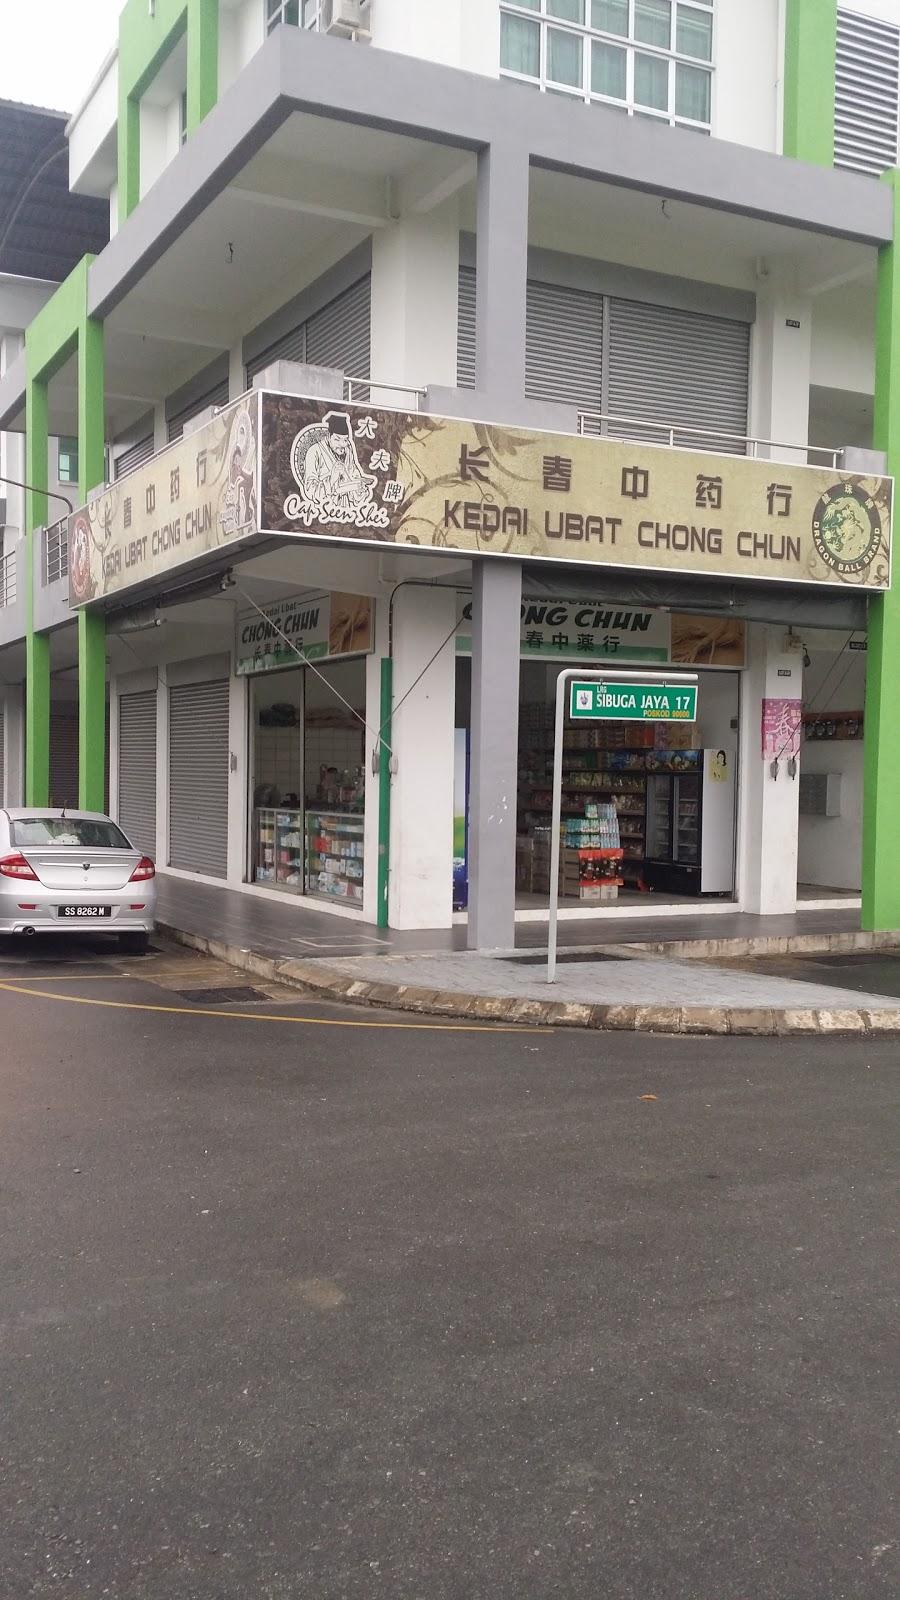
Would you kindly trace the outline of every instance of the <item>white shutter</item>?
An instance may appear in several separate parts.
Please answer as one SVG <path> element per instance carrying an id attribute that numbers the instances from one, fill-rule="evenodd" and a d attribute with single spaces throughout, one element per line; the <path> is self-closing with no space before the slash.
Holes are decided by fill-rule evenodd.
<path id="1" fill-rule="evenodd" d="M 131 446 L 114 459 L 113 468 L 114 479 L 118 480 L 138 467 L 151 458 L 154 452 L 154 436 L 150 434 Z"/>
<path id="2" fill-rule="evenodd" d="M 371 314 L 371 276 L 367 275 L 311 316 L 306 325 L 306 359 L 310 364 L 334 368 L 343 372 L 349 377 L 367 379 L 370 375 Z"/>
<path id="3" fill-rule="evenodd" d="M 476 273 L 474 268 L 462 266 L 459 268 L 458 291 L 457 368 L 457 387 L 474 389 L 476 376 Z"/>
<path id="4" fill-rule="evenodd" d="M 198 397 L 168 419 L 167 428 L 167 436 L 170 443 L 181 438 L 186 423 L 201 412 L 212 406 L 221 407 L 227 405 L 229 397 L 229 383 L 227 375 L 220 382 Z"/>
<path id="5" fill-rule="evenodd" d="M 602 360 L 604 304 L 602 295 L 530 280 L 527 286 L 526 326 L 526 394 L 530 398 L 570 405 L 581 411 L 599 413 L 603 408 L 602 381 Z"/>
<path id="6" fill-rule="evenodd" d="M 746 436 L 749 392 L 749 327 L 743 323 L 675 309 L 613 298 L 609 302 L 609 357 L 607 410 L 611 415 L 661 425 L 645 428 L 609 423 L 611 435 L 646 438 L 648 442 L 669 443 L 667 429 L 675 428 L 674 444 L 687 448 L 713 448 L 743 453 L 744 445 L 714 438 L 722 433 Z M 699 430 L 701 436 L 677 431 L 681 429 Z"/>
<path id="7" fill-rule="evenodd" d="M 229 685 L 227 679 L 169 688 L 169 863 L 175 868 L 225 878 L 227 868 L 228 779 L 229 751 Z"/>
<path id="8" fill-rule="evenodd" d="M 156 751 L 157 699 L 156 690 L 122 695 L 119 700 L 118 805 L 118 820 L 125 833 L 138 848 L 152 856 L 156 854 Z"/>
<path id="9" fill-rule="evenodd" d="M 898 164 L 898 102 L 900 98 L 900 28 L 895 24 L 838 8 L 835 120 L 835 166 L 878 175 Z"/>

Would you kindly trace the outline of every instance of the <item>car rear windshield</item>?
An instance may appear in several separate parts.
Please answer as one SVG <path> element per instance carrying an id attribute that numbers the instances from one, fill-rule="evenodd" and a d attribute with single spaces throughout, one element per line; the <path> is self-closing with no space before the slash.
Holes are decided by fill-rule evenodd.
<path id="1" fill-rule="evenodd" d="M 112 821 L 46 816 L 36 816 L 23 819 L 11 819 L 11 843 L 19 848 L 52 846 L 103 849 L 128 849 L 132 848 L 122 831 Z"/>

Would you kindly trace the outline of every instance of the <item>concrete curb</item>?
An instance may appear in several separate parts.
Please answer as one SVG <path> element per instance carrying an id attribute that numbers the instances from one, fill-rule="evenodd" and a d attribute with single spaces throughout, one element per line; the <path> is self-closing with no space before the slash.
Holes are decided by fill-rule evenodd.
<path id="1" fill-rule="evenodd" d="M 900 930 L 883 932 L 854 931 L 780 936 L 734 937 L 633 942 L 602 947 L 608 951 L 623 951 L 630 954 L 659 955 L 670 958 L 726 961 L 758 956 L 809 954 L 868 953 L 880 950 L 893 950 L 900 947 Z"/>
<path id="2" fill-rule="evenodd" d="M 569 1002 L 517 999 L 358 979 L 330 968 L 322 961 L 277 960 L 159 922 L 158 931 L 187 946 L 256 977 L 313 991 L 319 997 L 339 1003 L 357 1003 L 443 1018 L 542 1027 L 568 1027 L 609 1031 L 635 1031 L 674 1035 L 706 1035 L 756 1037 L 797 1037 L 830 1036 L 883 1037 L 900 1034 L 900 1008 L 895 1009 L 682 1007 L 655 1005 L 592 1005 Z"/>

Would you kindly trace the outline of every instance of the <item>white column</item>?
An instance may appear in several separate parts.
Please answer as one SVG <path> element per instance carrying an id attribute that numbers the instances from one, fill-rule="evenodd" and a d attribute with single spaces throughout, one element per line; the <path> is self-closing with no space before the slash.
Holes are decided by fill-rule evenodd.
<path id="1" fill-rule="evenodd" d="M 373 236 L 371 370 L 373 377 L 392 384 L 409 384 L 412 388 L 456 384 L 459 240 L 458 206 L 454 198 L 426 214 L 408 216 Z M 403 398 L 375 389 L 372 401 L 402 406 Z"/>
<path id="2" fill-rule="evenodd" d="M 763 915 L 791 913 L 796 910 L 799 810 L 799 760 L 794 778 L 789 775 L 787 753 L 778 763 L 777 778 L 771 769 L 773 759 L 762 754 L 762 716 L 764 699 L 802 699 L 802 649 L 788 647 L 787 627 L 751 624 L 748 629 L 748 666 L 741 679 L 741 750 L 738 843 L 738 897 L 742 910 Z"/>
<path id="3" fill-rule="evenodd" d="M 420 58 L 497 77 L 499 69 L 500 11 L 496 0 L 378 0 L 371 10 L 372 43 L 377 47 L 413 55 Z"/>
<path id="4" fill-rule="evenodd" d="M 165 401 L 156 403 L 154 410 L 154 454 L 165 448 L 168 441 L 167 422 L 165 408 Z"/>
<path id="5" fill-rule="evenodd" d="M 809 298 L 787 285 L 774 283 L 763 277 L 757 296 L 757 317 L 752 336 L 751 390 L 751 434 L 757 438 L 773 441 L 777 444 L 805 446 L 808 440 L 812 308 Z M 792 460 L 791 452 L 782 450 L 774 453 L 781 460 Z M 802 463 L 807 459 L 805 447 L 792 458 Z M 761 262 L 758 271 L 768 271 Z"/>
<path id="6" fill-rule="evenodd" d="M 247 715 L 248 702 L 247 679 L 231 675 L 229 693 L 229 744 L 227 881 L 233 888 L 240 885 L 246 880 L 248 812 L 248 748 Z"/>
<path id="7" fill-rule="evenodd" d="M 392 780 L 391 809 L 389 908 L 390 926 L 400 929 L 449 927 L 452 922 L 452 864 L 455 689 L 455 649 L 452 635 L 456 619 L 456 591 L 415 586 L 400 588 L 395 595 L 393 639 L 394 650 L 392 747 L 397 760 L 397 771 Z M 427 671 L 406 699 L 407 691 L 427 666 Z M 436 659 L 427 665 L 442 643 Z"/>
<path id="8" fill-rule="evenodd" d="M 388 615 L 389 597 L 386 591 L 385 598 L 375 601 L 375 649 L 366 659 L 365 668 L 366 678 L 365 785 L 363 918 L 366 922 L 376 923 L 378 910 L 377 897 L 378 876 L 380 776 L 372 771 L 372 758 L 377 742 L 376 735 L 380 728 L 381 671 L 382 663 L 388 652 Z"/>
<path id="9" fill-rule="evenodd" d="M 169 696 L 166 664 L 160 664 L 158 671 L 157 699 L 156 788 L 156 847 L 155 858 L 158 867 L 168 866 L 169 852 Z"/>
<path id="10" fill-rule="evenodd" d="M 229 350 L 229 400 L 233 401 L 241 396 L 246 388 L 246 378 L 245 365 L 243 359 L 243 340 L 241 339 Z"/>
<path id="11" fill-rule="evenodd" d="M 3 727 L 3 765 L 5 794 L 0 796 L 0 803 L 13 806 L 24 804 L 24 691 L 22 686 L 10 686 L 5 691 Z"/>

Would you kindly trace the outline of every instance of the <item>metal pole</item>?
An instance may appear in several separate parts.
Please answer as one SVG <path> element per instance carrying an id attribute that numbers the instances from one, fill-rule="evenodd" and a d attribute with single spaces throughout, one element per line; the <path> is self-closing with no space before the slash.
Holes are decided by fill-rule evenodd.
<path id="1" fill-rule="evenodd" d="M 550 985 L 556 980 L 558 912 L 563 740 L 568 685 L 573 680 L 602 684 L 608 680 L 615 684 L 633 682 L 640 684 L 697 685 L 699 680 L 697 672 L 663 671 L 645 671 L 635 668 L 607 668 L 602 671 L 573 668 L 562 670 L 557 680 L 554 744 L 551 832 L 547 981 Z"/>
<path id="2" fill-rule="evenodd" d="M 560 844 L 563 743 L 563 734 L 565 711 L 565 693 L 571 673 L 564 670 L 558 677 L 556 695 L 551 823 L 550 884 L 547 983 L 554 983 L 556 972 Z"/>

